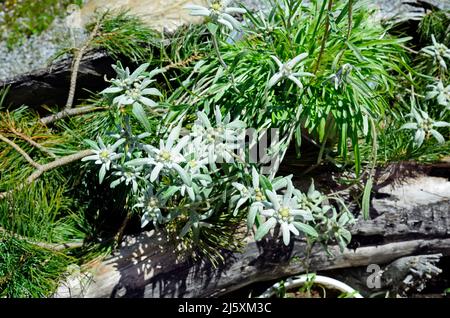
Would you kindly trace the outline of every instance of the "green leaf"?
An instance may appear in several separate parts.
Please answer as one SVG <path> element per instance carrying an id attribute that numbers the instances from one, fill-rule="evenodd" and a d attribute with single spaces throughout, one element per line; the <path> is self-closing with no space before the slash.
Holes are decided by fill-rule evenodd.
<path id="1" fill-rule="evenodd" d="M 142 106 L 138 103 L 134 103 L 132 112 L 136 119 L 143 125 L 146 130 L 150 132 L 151 131 L 151 127 L 147 117 L 145 111 Z"/>
<path id="2" fill-rule="evenodd" d="M 311 226 L 300 222 L 293 222 L 292 224 L 300 231 L 312 237 L 317 238 L 319 235 L 315 229 Z"/>
<path id="3" fill-rule="evenodd" d="M 360 62 L 365 62 L 366 59 L 365 58 L 361 53 L 359 49 L 353 44 L 349 42 L 347 42 L 348 47 L 349 47 Z"/>
<path id="4" fill-rule="evenodd" d="M 252 205 L 249 210 L 247 218 L 247 223 L 248 229 L 252 229 L 255 223 L 256 215 L 257 217 L 258 207 L 253 205 Z"/>
<path id="5" fill-rule="evenodd" d="M 96 142 L 93 141 L 88 139 L 85 139 L 84 142 L 91 147 L 91 149 L 99 150 L 100 149 Z"/>
<path id="6" fill-rule="evenodd" d="M 177 186 L 169 186 L 164 190 L 162 191 L 161 196 L 162 197 L 164 201 L 169 200 L 173 195 L 179 191 L 179 187 Z"/>
<path id="7" fill-rule="evenodd" d="M 265 176 L 264 175 L 260 175 L 260 179 L 261 187 L 264 189 L 272 191 L 273 187 L 272 189 L 272 184 L 269 179 Z"/>
<path id="8" fill-rule="evenodd" d="M 255 239 L 256 241 L 260 241 L 263 237 L 267 235 L 270 230 L 271 229 L 275 226 L 276 222 L 277 222 L 275 218 L 272 217 L 259 227 L 255 235 Z"/>
<path id="9" fill-rule="evenodd" d="M 373 185 L 373 180 L 371 176 L 367 181 L 364 191 L 362 202 L 362 213 L 365 220 L 368 220 L 369 218 L 370 205 L 371 197 L 371 193 Z"/>
<path id="10" fill-rule="evenodd" d="M 208 22 L 207 27 L 211 34 L 216 35 L 219 27 L 217 27 L 219 26 L 213 23 L 209 23 Z"/>
<path id="11" fill-rule="evenodd" d="M 343 228 L 339 230 L 339 233 L 344 240 L 348 243 L 351 241 L 351 232 Z"/>

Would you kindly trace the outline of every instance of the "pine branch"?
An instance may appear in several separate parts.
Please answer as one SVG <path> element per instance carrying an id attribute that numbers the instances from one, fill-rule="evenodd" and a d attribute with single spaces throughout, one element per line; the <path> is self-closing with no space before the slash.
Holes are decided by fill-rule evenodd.
<path id="1" fill-rule="evenodd" d="M 44 125 L 48 125 L 53 123 L 61 119 L 67 118 L 67 117 L 80 115 L 87 114 L 93 112 L 106 110 L 107 108 L 106 107 L 86 106 L 82 107 L 70 109 L 64 109 L 64 110 L 53 115 L 48 116 L 43 118 L 39 120 L 40 123 Z"/>
<path id="2" fill-rule="evenodd" d="M 74 56 L 74 60 L 71 78 L 69 94 L 65 108 L 65 110 L 70 110 L 73 106 L 77 82 L 79 70 L 82 58 L 90 46 L 92 42 L 97 35 L 101 24 L 102 19 L 99 19 L 93 30 L 90 35 L 89 38 L 81 48 L 77 50 Z"/>
<path id="3" fill-rule="evenodd" d="M 83 246 L 83 242 L 79 242 L 59 243 L 49 243 L 45 242 L 35 241 L 31 239 L 11 232 L 4 229 L 4 228 L 0 227 L 0 233 L 9 234 L 16 238 L 17 239 L 24 241 L 30 244 L 35 245 L 39 247 L 54 251 L 59 252 L 65 249 L 75 248 L 79 248 Z"/>
<path id="4" fill-rule="evenodd" d="M 0 140 L 6 143 L 16 150 L 19 154 L 23 156 L 32 166 L 39 170 L 40 168 L 41 170 L 41 165 L 36 162 L 19 146 L 15 143 L 4 136 L 0 133 Z"/>
<path id="5" fill-rule="evenodd" d="M 93 154 L 93 150 L 84 150 L 77 153 L 63 157 L 57 159 L 49 163 L 42 165 L 38 165 L 33 173 L 26 179 L 26 184 L 30 184 L 35 181 L 45 173 L 51 170 L 67 165 L 80 160 L 83 158 Z M 20 190 L 24 188 L 24 184 L 22 184 L 15 189 L 6 192 L 0 193 L 0 199 L 3 199 L 10 195 L 15 191 Z"/>
<path id="6" fill-rule="evenodd" d="M 38 149 L 42 152 L 50 156 L 51 157 L 56 158 L 56 155 L 43 146 L 33 140 L 33 139 L 26 135 L 17 131 L 16 129 L 10 126 L 7 128 L 15 135 L 22 139 L 28 143 L 32 146 Z"/>
<path id="7" fill-rule="evenodd" d="M 93 150 L 85 150 L 74 154 L 63 157 L 57 159 L 52 162 L 42 165 L 31 175 L 26 179 L 29 184 L 33 182 L 46 172 L 69 164 L 82 159 L 83 158 L 93 154 Z"/>

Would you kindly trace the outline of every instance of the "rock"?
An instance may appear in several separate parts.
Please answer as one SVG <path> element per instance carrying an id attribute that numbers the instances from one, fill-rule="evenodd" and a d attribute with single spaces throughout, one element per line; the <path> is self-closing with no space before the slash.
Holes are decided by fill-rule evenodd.
<path id="1" fill-rule="evenodd" d="M 117 11 L 129 11 L 129 13 L 139 17 L 150 27 L 161 31 L 172 32 L 182 25 L 188 23 L 201 21 L 201 19 L 190 16 L 188 11 L 182 7 L 188 4 L 195 4 L 206 5 L 206 0 L 88 0 L 79 13 L 75 12 L 68 18 L 73 22 L 72 27 L 82 27 L 91 20 L 93 15 L 98 11 L 108 10 Z"/>

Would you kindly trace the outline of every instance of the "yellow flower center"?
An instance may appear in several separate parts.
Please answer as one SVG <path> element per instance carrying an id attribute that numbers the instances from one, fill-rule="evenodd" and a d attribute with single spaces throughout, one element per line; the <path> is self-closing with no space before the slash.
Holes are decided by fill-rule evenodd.
<path id="1" fill-rule="evenodd" d="M 105 150 L 104 150 L 100 153 L 100 157 L 103 159 L 107 159 L 109 156 L 109 151 Z"/>
<path id="2" fill-rule="evenodd" d="M 154 198 L 151 198 L 148 203 L 148 205 L 150 208 L 154 208 L 158 207 L 158 200 Z"/>
<path id="3" fill-rule="evenodd" d="M 163 151 L 161 154 L 161 158 L 165 161 L 169 161 L 171 159 L 171 155 L 170 152 L 166 151 Z"/>
<path id="4" fill-rule="evenodd" d="M 189 161 L 189 164 L 191 168 L 196 168 L 197 166 L 198 165 L 196 160 L 193 160 Z"/>
<path id="5" fill-rule="evenodd" d="M 278 211 L 281 217 L 284 218 L 288 218 L 290 215 L 290 209 L 285 207 L 283 207 Z"/>
<path id="6" fill-rule="evenodd" d="M 256 190 L 255 188 L 255 197 L 256 201 L 262 201 L 266 198 L 265 197 L 261 190 L 257 188 Z"/>
<path id="7" fill-rule="evenodd" d="M 216 2 L 211 5 L 211 9 L 214 11 L 218 11 L 217 12 L 221 11 L 223 7 L 221 3 L 220 2 Z"/>

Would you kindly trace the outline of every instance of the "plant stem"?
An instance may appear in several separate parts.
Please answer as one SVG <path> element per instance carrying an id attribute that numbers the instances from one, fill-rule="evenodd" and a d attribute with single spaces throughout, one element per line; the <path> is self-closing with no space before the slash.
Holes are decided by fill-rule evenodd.
<path id="1" fill-rule="evenodd" d="M 12 141 L 7 138 L 1 134 L 0 135 L 0 140 L 6 143 L 16 150 L 17 152 L 25 158 L 27 162 L 31 164 L 33 167 L 37 169 L 41 169 L 42 166 L 33 160 L 22 148 Z"/>
<path id="2" fill-rule="evenodd" d="M 220 51 L 218 42 L 216 34 L 212 33 L 212 38 L 213 46 L 215 50 L 220 63 L 224 69 L 228 72 L 233 88 L 239 95 L 240 93 L 241 92 L 237 89 L 235 79 L 233 75 L 230 71 L 228 66 L 223 59 L 221 54 Z"/>
<path id="3" fill-rule="evenodd" d="M 93 154 L 93 150 L 84 150 L 77 153 L 63 157 L 57 159 L 49 163 L 42 165 L 37 164 L 36 169 L 26 180 L 25 184 L 21 184 L 15 189 L 6 192 L 0 193 L 0 199 L 3 199 L 8 196 L 12 194 L 14 191 L 23 189 L 26 184 L 30 184 L 37 180 L 40 176 L 49 171 L 69 164 L 82 159 L 83 158 Z M 0 139 L 2 137 L 0 134 Z"/>
<path id="4" fill-rule="evenodd" d="M 97 35 L 101 24 L 101 20 L 100 18 L 91 33 L 89 38 L 81 48 L 76 50 L 76 52 L 74 55 L 74 59 L 72 72 L 70 86 L 69 93 L 65 108 L 67 110 L 71 109 L 73 106 L 76 89 L 78 74 L 82 58 L 90 46 L 92 42 Z"/>
<path id="5" fill-rule="evenodd" d="M 11 232 L 4 229 L 4 228 L 0 227 L 0 233 L 4 233 L 9 234 L 17 239 L 24 241 L 30 244 L 35 245 L 42 248 L 58 252 L 64 250 L 64 249 L 79 248 L 83 246 L 83 242 L 79 242 L 57 243 L 52 243 L 42 242 L 31 240 L 31 239 Z"/>
<path id="6" fill-rule="evenodd" d="M 48 116 L 43 118 L 39 120 L 40 123 L 44 125 L 48 125 L 53 123 L 61 119 L 68 118 L 66 117 L 81 115 L 93 112 L 107 110 L 107 107 L 106 107 L 84 106 L 86 107 L 80 107 L 72 109 L 64 109 L 64 110 L 53 115 Z"/>
<path id="7" fill-rule="evenodd" d="M 318 71 L 320 66 L 321 60 L 325 50 L 326 42 L 328 38 L 330 29 L 330 22 L 329 13 L 331 12 L 333 4 L 333 0 L 329 0 L 327 9 L 327 13 L 325 25 L 325 32 L 323 37 L 320 51 L 316 64 L 314 72 L 315 75 Z"/>
<path id="8" fill-rule="evenodd" d="M 11 132 L 28 143 L 32 146 L 38 149 L 42 152 L 50 156 L 51 157 L 56 158 L 56 155 L 50 151 L 49 150 L 33 140 L 33 139 L 26 135 L 17 131 L 15 128 L 10 126 L 11 127 L 8 127 Z"/>
<path id="9" fill-rule="evenodd" d="M 353 0 L 348 0 L 348 23 L 347 38 L 347 42 L 349 39 L 352 31 L 353 23 Z"/>

